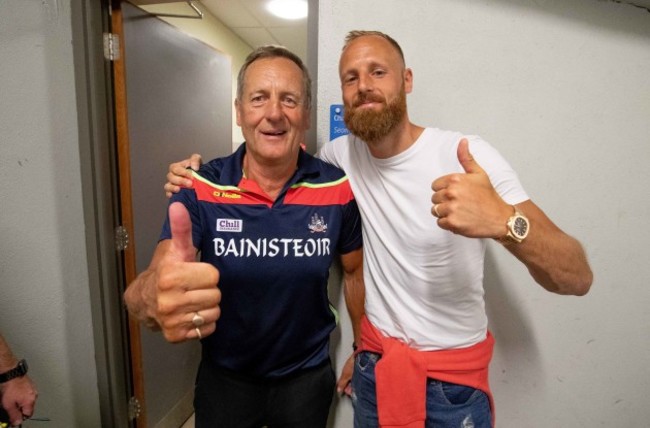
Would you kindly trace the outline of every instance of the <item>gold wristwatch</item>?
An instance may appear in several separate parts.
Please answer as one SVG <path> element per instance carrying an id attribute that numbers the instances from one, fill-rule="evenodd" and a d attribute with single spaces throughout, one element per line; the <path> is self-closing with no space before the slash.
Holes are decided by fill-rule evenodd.
<path id="1" fill-rule="evenodd" d="M 507 232 L 505 236 L 497 239 L 502 242 L 521 243 L 528 235 L 530 228 L 529 220 L 513 206 L 514 214 L 507 221 L 506 226 Z"/>

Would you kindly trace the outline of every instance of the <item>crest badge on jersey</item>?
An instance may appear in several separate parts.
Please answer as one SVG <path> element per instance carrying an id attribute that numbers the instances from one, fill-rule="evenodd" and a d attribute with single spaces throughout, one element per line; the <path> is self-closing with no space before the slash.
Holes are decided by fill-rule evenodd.
<path id="1" fill-rule="evenodd" d="M 308 227 L 311 233 L 323 233 L 327 231 L 327 225 L 325 222 L 324 217 L 320 216 L 320 218 L 316 212 L 311 218 L 311 221 L 309 225 L 308 223 Z"/>

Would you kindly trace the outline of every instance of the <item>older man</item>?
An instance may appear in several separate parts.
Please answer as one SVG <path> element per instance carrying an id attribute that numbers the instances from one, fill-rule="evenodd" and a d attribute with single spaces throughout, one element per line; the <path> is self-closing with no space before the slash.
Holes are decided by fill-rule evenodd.
<path id="1" fill-rule="evenodd" d="M 307 154 L 301 148 L 309 125 L 310 85 L 309 73 L 299 58 L 282 47 L 261 47 L 249 55 L 239 74 L 236 107 L 237 122 L 246 140 L 233 155 L 208 162 L 191 175 L 191 187 L 172 197 L 168 219 L 150 265 L 126 290 L 125 299 L 131 314 L 151 326 L 160 327 L 168 341 L 201 338 L 203 351 L 195 391 L 196 427 L 325 427 L 335 382 L 328 354 L 329 336 L 337 320 L 327 298 L 328 271 L 336 255 L 340 253 L 346 288 L 350 293 L 362 293 L 361 218 L 344 172 Z M 201 254 L 201 263 L 193 262 L 197 249 Z M 355 318 L 359 318 L 363 301 L 357 306 Z"/>

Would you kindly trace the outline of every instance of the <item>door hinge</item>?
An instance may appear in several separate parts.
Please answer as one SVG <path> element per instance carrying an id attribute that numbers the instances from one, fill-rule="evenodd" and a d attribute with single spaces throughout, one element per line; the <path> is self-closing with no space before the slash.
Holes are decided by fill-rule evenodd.
<path id="1" fill-rule="evenodd" d="M 103 33 L 103 38 L 104 56 L 106 60 L 113 61 L 120 59 L 120 53 L 119 36 L 115 34 L 109 33 Z"/>
<path id="2" fill-rule="evenodd" d="M 116 227 L 115 232 L 115 243 L 117 251 L 123 251 L 127 249 L 129 244 L 129 234 L 126 228 L 120 225 L 121 226 Z"/>
<path id="3" fill-rule="evenodd" d="M 137 398 L 133 396 L 129 399 L 128 408 L 128 415 L 130 420 L 137 419 L 140 415 L 142 409 L 140 404 Z"/>

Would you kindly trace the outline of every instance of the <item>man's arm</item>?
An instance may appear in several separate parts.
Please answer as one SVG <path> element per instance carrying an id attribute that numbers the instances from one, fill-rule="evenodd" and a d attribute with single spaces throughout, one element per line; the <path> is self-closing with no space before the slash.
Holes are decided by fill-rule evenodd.
<path id="1" fill-rule="evenodd" d="M 469 151 L 467 140 L 463 139 L 458 147 L 458 158 L 465 171 L 465 174 L 452 174 L 439 178 L 433 182 L 432 214 L 438 218 L 437 224 L 442 228 L 467 237 L 492 238 L 502 238 L 507 234 L 506 221 L 513 213 L 513 208 L 501 198 L 493 187 L 486 173 L 474 159 Z M 529 200 L 516 206 L 529 219 L 530 231 L 524 242 L 503 244 L 509 251 L 525 264 L 535 281 L 549 291 L 566 295 L 583 295 L 588 292 L 593 280 L 593 275 L 588 263 L 585 252 L 579 242 L 565 233 L 551 221 L 537 205 Z"/>
<path id="2" fill-rule="evenodd" d="M 18 426 L 23 423 L 23 420 L 29 418 L 33 415 L 35 403 L 38 395 L 37 391 L 33 382 L 26 374 L 22 376 L 14 378 L 0 384 L 0 392 L 1 404 L 9 417 L 12 426 Z M 17 367 L 18 361 L 12 352 L 2 335 L 0 335 L 0 373 L 5 373 Z"/>
<path id="3" fill-rule="evenodd" d="M 361 248 L 341 256 L 341 262 L 343 271 L 344 291 L 344 295 L 347 309 L 351 320 L 355 344 L 359 344 L 360 332 L 360 325 L 361 319 L 364 313 L 365 295 L 365 289 L 363 275 L 363 249 Z"/>
<path id="4" fill-rule="evenodd" d="M 534 280 L 547 290 L 558 294 L 582 296 L 588 292 L 593 280 L 593 274 L 590 268 L 584 251 L 580 243 L 574 238 L 568 235 L 555 225 L 537 205 L 529 200 L 515 206 L 516 208 L 528 218 L 530 225 L 530 232 L 524 241 L 520 243 L 512 243 L 501 241 L 507 250 L 524 263 Z M 505 229 L 501 237 L 505 234 Z"/>
<path id="5" fill-rule="evenodd" d="M 220 314 L 219 306 L 221 294 L 216 285 L 219 279 L 219 271 L 209 263 L 194 262 L 196 251 L 192 243 L 191 222 L 186 208 L 181 203 L 175 203 L 169 206 L 169 213 L 172 238 L 159 243 L 148 268 L 137 277 L 126 289 L 124 297 L 129 313 L 152 329 L 161 329 L 166 341 L 175 342 L 204 337 L 215 331 L 217 320 Z M 199 327 L 193 323 L 193 319 L 197 314 L 205 321 Z"/>
<path id="6" fill-rule="evenodd" d="M 344 294 L 347 308 L 351 321 L 355 345 L 359 343 L 360 335 L 360 325 L 361 319 L 364 313 L 365 293 L 365 288 L 363 278 L 363 250 L 360 248 L 356 250 L 341 256 L 341 261 L 343 270 Z M 343 367 L 341 375 L 337 383 L 337 389 L 338 393 L 344 392 L 349 395 L 351 394 L 350 383 L 353 371 L 354 357 L 353 353 L 348 359 Z"/>

